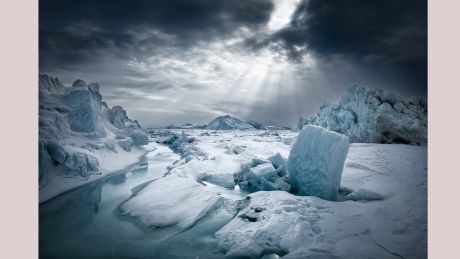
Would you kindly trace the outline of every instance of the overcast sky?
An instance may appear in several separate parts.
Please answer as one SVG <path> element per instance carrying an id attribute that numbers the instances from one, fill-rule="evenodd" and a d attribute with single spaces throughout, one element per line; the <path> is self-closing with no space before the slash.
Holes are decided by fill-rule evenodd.
<path id="1" fill-rule="evenodd" d="M 351 85 L 360 85 L 388 89 L 404 96 L 416 95 L 427 96 L 427 0 L 390 0 L 380 1 L 358 0 L 243 0 L 239 1 L 221 0 L 137 0 L 123 1 L 81 0 L 75 1 L 39 0 L 39 39 L 40 72 L 59 78 L 67 86 L 77 79 L 99 83 L 104 100 L 111 106 L 122 105 L 130 117 L 139 120 L 144 127 L 187 123 L 205 124 L 217 116 L 227 114 L 243 119 L 287 125 L 294 125 L 299 117 L 316 113 L 323 101 L 336 102 Z"/>

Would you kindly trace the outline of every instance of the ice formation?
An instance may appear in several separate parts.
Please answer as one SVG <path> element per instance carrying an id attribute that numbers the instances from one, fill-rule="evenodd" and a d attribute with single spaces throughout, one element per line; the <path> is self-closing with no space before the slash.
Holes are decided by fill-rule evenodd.
<path id="1" fill-rule="evenodd" d="M 180 133 L 169 130 L 150 130 L 150 133 L 153 138 L 156 138 L 156 142 L 168 145 L 173 151 L 181 155 L 182 158 L 187 162 L 194 158 L 201 159 L 207 159 L 207 153 L 196 147 L 194 142 L 195 138 L 193 137 L 189 138 L 183 129 Z"/>
<path id="2" fill-rule="evenodd" d="M 426 258 L 427 248 L 427 210 L 426 205 L 427 185 L 427 151 L 425 146 L 368 144 L 352 144 L 347 158 L 347 165 L 343 170 L 342 185 L 354 188 L 344 202 L 330 201 L 311 196 L 298 196 L 282 191 L 261 191 L 253 193 L 239 205 L 239 211 L 231 221 L 214 234 L 219 251 L 225 254 L 225 258 L 260 258 L 268 254 L 275 254 L 283 258 Z"/>
<path id="3" fill-rule="evenodd" d="M 221 198 L 216 193 L 205 188 L 199 183 L 192 178 L 175 175 L 168 175 L 149 184 L 120 206 L 119 209 L 122 215 L 134 218 L 137 222 L 146 227 L 151 228 L 174 226 L 182 230 L 191 226 L 208 212 L 214 208 Z"/>
<path id="4" fill-rule="evenodd" d="M 234 175 L 234 182 L 239 185 L 240 188 L 249 191 L 255 191 L 264 190 L 268 191 L 277 190 L 289 191 L 291 187 L 287 182 L 286 162 L 282 156 L 278 153 L 265 159 L 254 158 L 251 162 L 242 164 L 241 166 L 241 170 Z"/>
<path id="5" fill-rule="evenodd" d="M 341 177 L 344 164 L 349 148 L 349 139 L 344 135 L 330 131 L 324 128 L 317 126 L 308 125 L 300 132 L 298 137 L 291 150 L 288 161 L 289 181 L 292 187 L 293 192 L 300 195 L 315 196 L 329 200 L 335 200 L 340 186 Z"/>
<path id="6" fill-rule="evenodd" d="M 318 125 L 349 136 L 351 142 L 384 143 L 423 144 L 427 143 L 427 103 L 425 98 L 417 97 L 403 98 L 391 92 L 369 88 L 354 86 L 349 89 L 348 93 L 344 96 L 338 104 L 324 104 L 317 115 L 309 118 L 300 118 L 298 125 L 299 130 L 306 124 Z"/>
<path id="7" fill-rule="evenodd" d="M 228 115 L 224 115 L 226 116 L 220 116 L 216 118 L 207 125 L 206 129 L 213 130 L 239 130 L 256 129 L 253 125 L 249 123 L 230 116 Z"/>
<path id="8" fill-rule="evenodd" d="M 111 109 L 102 100 L 98 83 L 87 84 L 82 80 L 75 81 L 71 87 L 65 87 L 57 78 L 53 78 L 46 75 L 39 75 L 39 82 L 39 174 L 40 186 L 43 187 L 54 179 L 56 175 L 87 177 L 91 174 L 101 172 L 100 164 L 97 153 L 99 154 L 104 150 L 113 153 L 120 151 L 130 151 L 136 146 L 147 145 L 148 137 L 141 129 L 139 123 L 128 118 L 125 111 L 117 105 Z"/>

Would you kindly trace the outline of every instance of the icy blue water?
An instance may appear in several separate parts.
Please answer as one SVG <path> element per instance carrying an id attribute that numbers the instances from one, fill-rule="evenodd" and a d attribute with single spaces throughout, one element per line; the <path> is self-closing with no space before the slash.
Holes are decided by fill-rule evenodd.
<path id="1" fill-rule="evenodd" d="M 116 215 L 116 209 L 121 203 L 130 197 L 132 188 L 163 176 L 166 171 L 166 167 L 180 157 L 164 146 L 159 146 L 156 150 L 147 154 L 141 162 L 126 171 L 81 187 L 57 197 L 41 205 L 39 211 L 39 248 L 40 258 L 221 258 L 222 254 L 216 253 L 212 239 L 212 234 L 225 224 L 234 215 L 224 209 L 218 209 L 203 218 L 191 228 L 186 231 L 178 233 L 169 228 L 158 230 L 140 229 L 131 222 Z"/>

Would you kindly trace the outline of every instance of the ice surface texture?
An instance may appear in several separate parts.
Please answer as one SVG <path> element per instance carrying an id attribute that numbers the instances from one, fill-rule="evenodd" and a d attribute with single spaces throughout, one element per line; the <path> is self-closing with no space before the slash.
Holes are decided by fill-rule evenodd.
<path id="1" fill-rule="evenodd" d="M 289 181 L 292 187 L 292 191 L 298 195 L 315 196 L 329 200 L 335 200 L 340 186 L 341 177 L 344 164 L 349 148 L 349 141 L 347 136 L 316 126 L 308 125 L 300 132 L 298 137 L 291 150 L 288 161 Z"/>
<path id="2" fill-rule="evenodd" d="M 348 93 L 344 96 L 338 104 L 324 104 L 317 115 L 309 118 L 300 118 L 298 125 L 299 130 L 306 124 L 318 125 L 349 136 L 351 142 L 384 143 L 423 144 L 427 143 L 427 103 L 425 98 L 417 97 L 403 98 L 390 92 L 376 89 L 354 86 L 349 89 Z"/>
<path id="3" fill-rule="evenodd" d="M 122 215 L 132 217 L 145 227 L 154 228 L 171 226 L 175 226 L 182 230 L 191 226 L 199 219 L 212 209 L 221 198 L 213 192 L 208 190 L 191 178 L 174 175 L 170 175 L 159 179 L 149 184 L 120 206 L 119 209 Z"/>

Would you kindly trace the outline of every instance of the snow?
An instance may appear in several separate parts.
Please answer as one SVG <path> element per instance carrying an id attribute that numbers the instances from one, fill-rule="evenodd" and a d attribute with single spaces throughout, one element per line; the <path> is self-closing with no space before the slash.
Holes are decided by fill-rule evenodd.
<path id="1" fill-rule="evenodd" d="M 207 125 L 206 129 L 213 130 L 238 130 L 255 129 L 255 127 L 251 124 L 247 122 L 242 121 L 236 118 L 226 115 L 224 116 L 220 116 L 216 118 Z"/>
<path id="2" fill-rule="evenodd" d="M 106 103 L 102 102 L 102 97 L 99 91 L 100 87 L 97 83 L 87 84 L 82 80 L 76 80 L 71 87 L 65 87 L 57 78 L 53 78 L 46 75 L 39 75 L 39 95 L 40 99 L 39 120 L 39 172 L 40 202 L 45 201 L 61 193 L 109 174 L 126 167 L 138 161 L 142 155 L 152 148 L 140 148 L 148 143 L 148 135 L 144 133 L 137 122 L 128 118 L 125 111 L 120 107 L 116 106 L 110 109 Z"/>
<path id="3" fill-rule="evenodd" d="M 291 150 L 288 161 L 289 181 L 292 187 L 292 191 L 299 195 L 315 196 L 329 200 L 336 200 L 339 189 L 344 162 L 348 153 L 349 145 L 348 137 L 338 133 L 330 131 L 321 127 L 308 125 L 300 132 L 298 137 Z"/>
<path id="4" fill-rule="evenodd" d="M 344 96 L 338 104 L 324 104 L 317 115 L 306 119 L 300 118 L 298 126 L 299 131 L 306 124 L 318 125 L 346 135 L 350 137 L 351 142 L 382 143 L 427 144 L 427 103 L 425 98 L 417 97 L 403 98 L 393 93 L 377 89 L 354 86 L 349 89 L 348 93 Z"/>
<path id="5" fill-rule="evenodd" d="M 352 192 L 346 196 L 345 195 L 345 200 L 360 201 L 367 201 L 382 200 L 384 199 L 383 196 L 378 193 L 365 189 L 361 188 Z"/>

